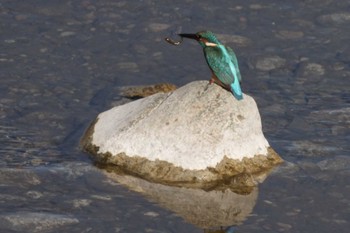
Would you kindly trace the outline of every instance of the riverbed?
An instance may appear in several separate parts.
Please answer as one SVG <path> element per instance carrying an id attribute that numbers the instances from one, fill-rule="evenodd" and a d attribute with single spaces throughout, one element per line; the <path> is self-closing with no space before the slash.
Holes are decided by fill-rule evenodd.
<path id="1" fill-rule="evenodd" d="M 0 152 L 0 231 L 8 232 L 204 232 L 201 228 L 154 200 L 130 189 L 105 175 L 79 147 L 79 140 L 90 123 L 100 112 L 129 101 L 120 94 L 120 87 L 170 83 L 180 86 L 196 80 L 209 80 L 211 73 L 205 62 L 201 47 L 194 41 L 185 40 L 179 47 L 164 42 L 165 37 L 177 38 L 176 33 L 193 33 L 203 30 L 212 30 L 222 42 L 233 48 L 238 58 L 242 79 L 242 91 L 256 99 L 261 115 L 264 133 L 269 142 L 285 161 L 259 186 L 256 202 L 246 219 L 235 227 L 236 232 L 290 232 L 347 233 L 350 226 L 350 49 L 349 41 L 350 5 L 347 1 L 328 0 L 284 1 L 201 1 L 181 0 L 176 2 L 143 0 L 135 1 L 89 0 L 17 1 L 3 0 L 0 4 L 0 141 L 2 145 Z"/>

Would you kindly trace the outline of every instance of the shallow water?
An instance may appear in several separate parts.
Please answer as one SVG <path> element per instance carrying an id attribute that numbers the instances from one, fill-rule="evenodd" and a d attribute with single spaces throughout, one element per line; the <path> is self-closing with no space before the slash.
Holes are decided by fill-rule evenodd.
<path id="1" fill-rule="evenodd" d="M 76 1 L 13 1 L 3 0 L 0 4 L 0 116 L 2 120 L 0 126 L 0 178 L 1 182 L 0 203 L 0 230 L 6 232 L 89 232 L 203 232 L 200 228 L 188 223 L 178 215 L 105 177 L 79 149 L 79 140 L 88 124 L 100 112 L 125 101 L 118 93 L 119 88 L 128 85 L 141 85 L 170 82 L 180 86 L 194 80 L 209 79 L 210 75 L 200 47 L 194 41 L 186 41 L 180 46 L 171 46 L 162 40 L 167 36 L 175 37 L 176 32 L 194 32 L 205 29 L 211 29 L 226 43 L 234 49 L 238 57 L 243 80 L 243 91 L 254 97 L 258 104 L 266 137 L 279 154 L 288 162 L 273 173 L 259 188 L 259 194 L 253 211 L 243 223 L 235 229 L 239 232 L 348 232 L 350 215 L 350 93 L 350 53 L 349 40 L 350 4 L 346 1 L 327 0 L 285 1 L 207 1 L 111 1 L 80 0 Z"/>

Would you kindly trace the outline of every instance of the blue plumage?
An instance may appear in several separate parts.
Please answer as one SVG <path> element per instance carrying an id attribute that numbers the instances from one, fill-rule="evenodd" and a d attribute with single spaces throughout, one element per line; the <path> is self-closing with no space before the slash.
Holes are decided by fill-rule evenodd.
<path id="1" fill-rule="evenodd" d="M 214 82 L 228 90 L 231 91 L 236 99 L 239 100 L 243 99 L 243 95 L 240 87 L 241 77 L 236 56 L 232 49 L 223 45 L 216 37 L 212 32 L 208 31 L 203 31 L 195 34 L 179 34 L 180 36 L 189 38 L 196 39 L 203 48 L 204 54 L 208 65 L 212 72 L 212 77 L 210 81 L 211 83 Z"/>

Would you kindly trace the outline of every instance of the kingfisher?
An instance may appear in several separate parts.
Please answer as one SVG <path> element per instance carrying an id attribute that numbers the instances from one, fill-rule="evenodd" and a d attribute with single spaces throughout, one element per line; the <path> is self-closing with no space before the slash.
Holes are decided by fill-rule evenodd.
<path id="1" fill-rule="evenodd" d="M 226 46 L 221 43 L 211 31 L 201 31 L 194 34 L 178 34 L 179 36 L 187 38 L 193 39 L 199 42 L 203 49 L 205 58 L 208 65 L 212 73 L 211 78 L 209 82 L 210 84 L 215 83 L 221 86 L 232 93 L 237 100 L 242 100 L 243 97 L 240 85 L 241 81 L 241 75 L 239 70 L 238 63 L 236 56 L 234 52 L 231 48 Z"/>

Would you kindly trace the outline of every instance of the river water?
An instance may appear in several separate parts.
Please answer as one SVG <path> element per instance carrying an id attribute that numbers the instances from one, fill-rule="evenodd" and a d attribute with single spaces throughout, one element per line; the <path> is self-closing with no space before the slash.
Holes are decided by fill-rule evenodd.
<path id="1" fill-rule="evenodd" d="M 259 193 L 253 210 L 241 224 L 236 227 L 236 232 L 319 232 L 348 232 L 350 227 L 350 47 L 350 2 L 337 0 L 235 1 L 163 1 L 141 0 L 137 1 L 87 0 L 18 1 L 2 0 L 0 6 L 0 147 L 0 231 L 6 232 L 204 232 L 200 228 L 151 199 L 130 190 L 104 175 L 79 148 L 79 141 L 85 130 L 98 113 L 125 101 L 120 95 L 119 87 L 169 82 L 179 86 L 195 80 L 209 80 L 210 72 L 206 65 L 200 46 L 193 41 L 186 41 L 180 46 L 168 45 L 163 39 L 169 35 L 175 39 L 178 32 L 191 33 L 206 29 L 215 32 L 221 40 L 234 49 L 238 58 L 243 79 L 242 90 L 255 98 L 260 110 L 265 136 L 286 163 L 272 173 L 259 187 Z"/>

